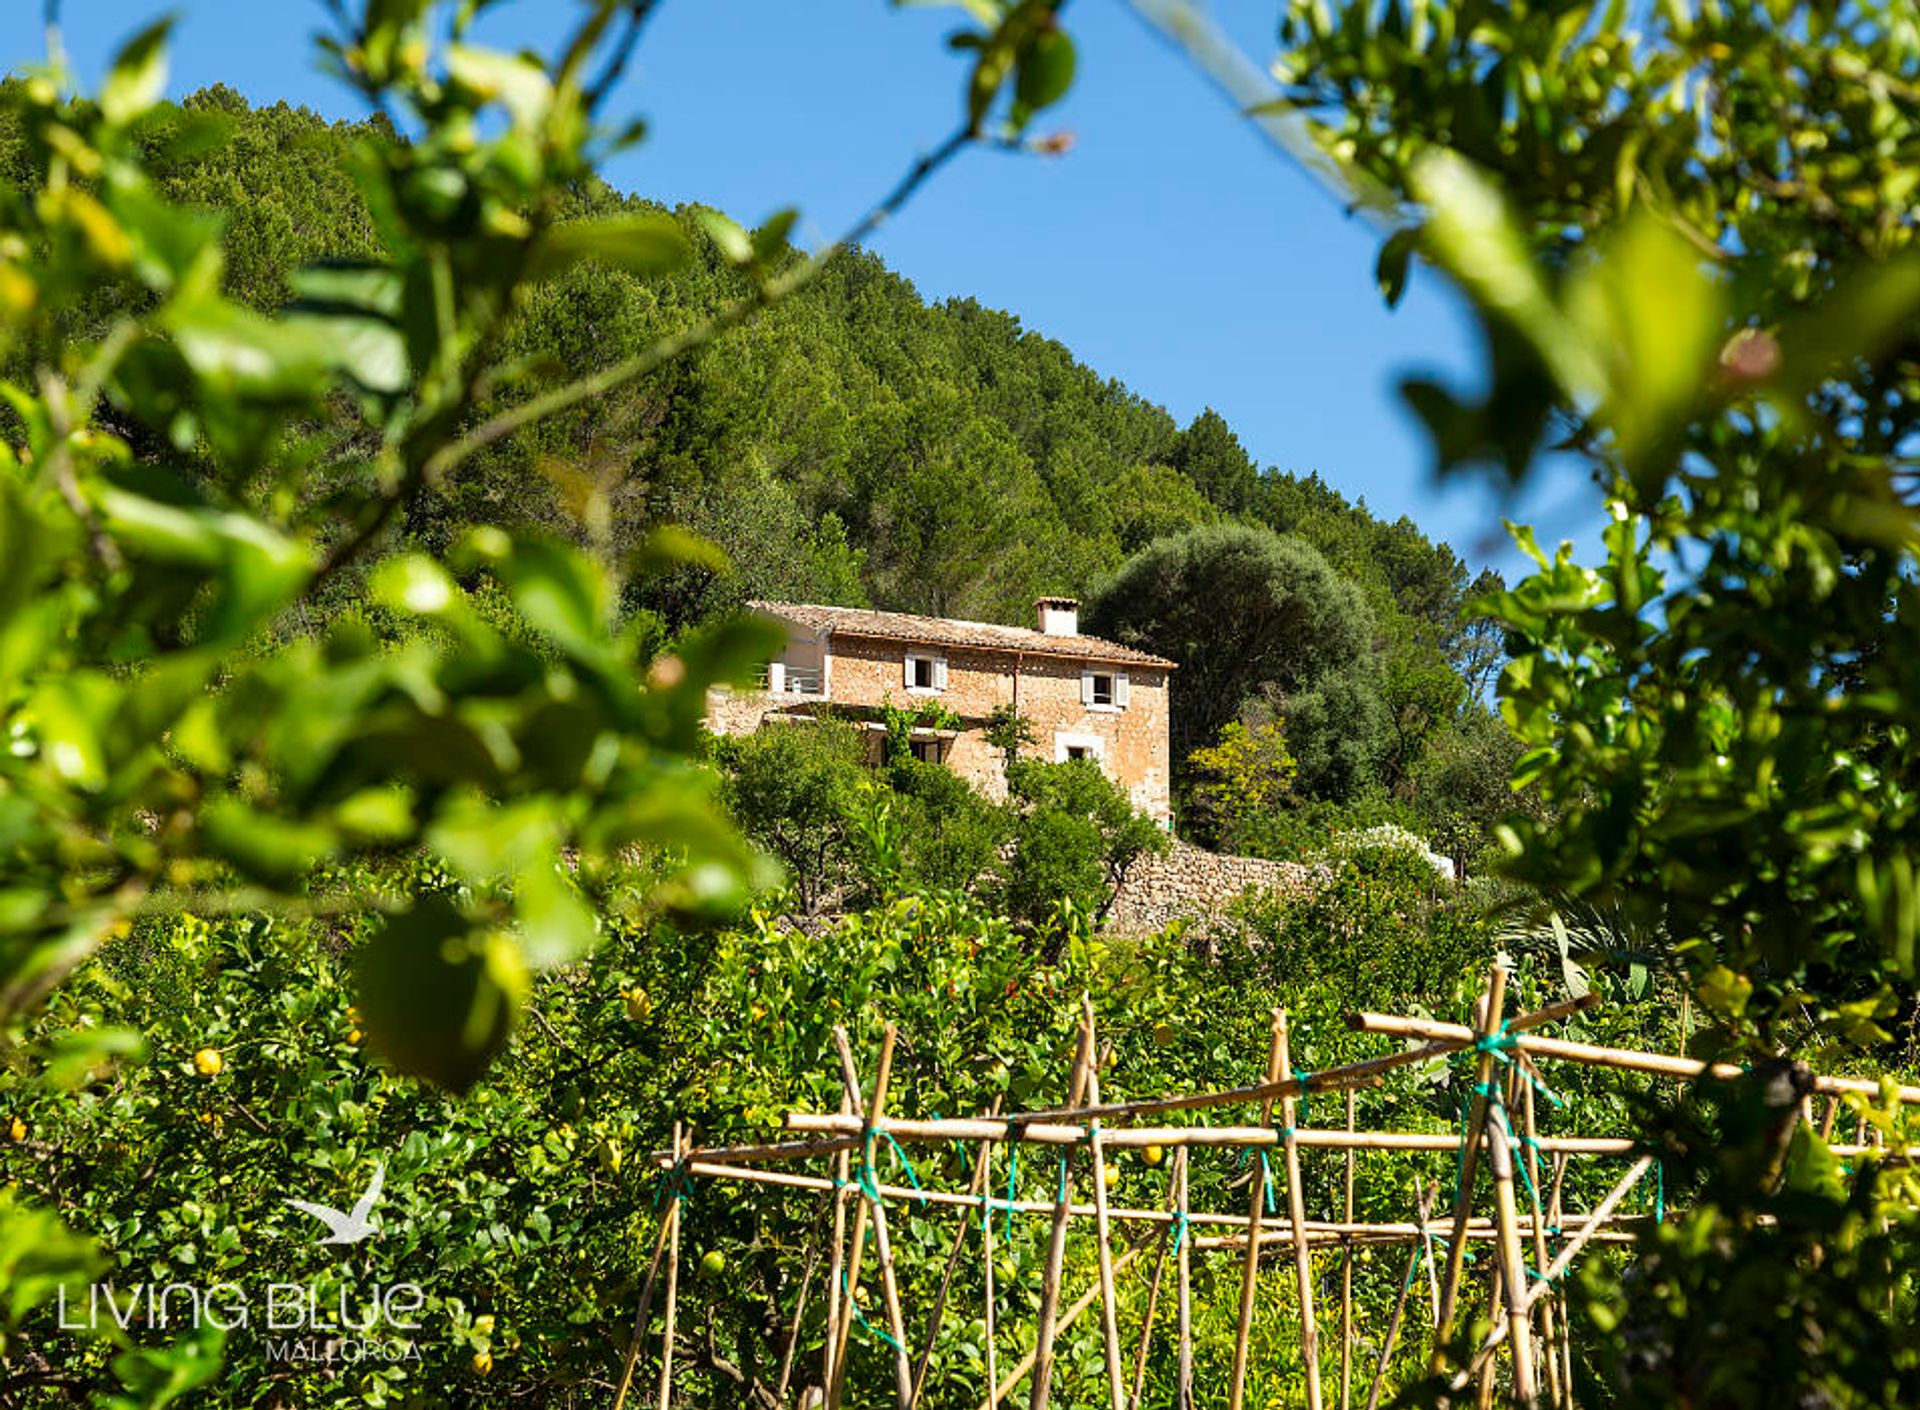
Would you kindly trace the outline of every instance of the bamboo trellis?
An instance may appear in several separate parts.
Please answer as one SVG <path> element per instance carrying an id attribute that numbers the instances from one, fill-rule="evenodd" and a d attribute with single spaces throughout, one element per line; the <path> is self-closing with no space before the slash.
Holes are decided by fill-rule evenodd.
<path id="1" fill-rule="evenodd" d="M 1598 1046 L 1537 1033 L 1592 1006 L 1590 996 L 1507 1017 L 1505 969 L 1491 968 L 1471 1026 L 1374 1013 L 1349 1014 L 1350 1028 L 1418 1042 L 1418 1047 L 1310 1074 L 1292 1069 L 1285 1011 L 1275 1009 L 1264 1080 L 1243 1088 L 1103 1104 L 1099 1076 L 1104 1063 L 1091 1003 L 1084 997 L 1065 1107 L 955 1119 L 900 1117 L 887 1112 L 895 1031 L 885 1027 L 870 1091 L 863 1089 L 845 1028 L 834 1029 L 843 1095 L 837 1113 L 789 1112 L 784 1125 L 795 1139 L 719 1147 L 692 1147 L 676 1129 L 673 1149 L 653 1153 L 672 1194 L 642 1291 L 614 1406 L 622 1410 L 647 1338 L 655 1283 L 664 1269 L 667 1291 L 657 1387 L 660 1410 L 672 1404 L 681 1197 L 692 1180 L 730 1181 L 820 1193 L 832 1207 L 826 1321 L 818 1380 L 789 1396 L 826 1207 L 803 1275 L 775 1387 L 750 1383 L 759 1405 L 837 1408 L 843 1399 L 856 1322 L 889 1348 L 898 1410 L 920 1405 L 956 1272 L 977 1227 L 984 1264 L 987 1410 L 1010 1404 L 1024 1381 L 1030 1410 L 1048 1406 L 1057 1339 L 1098 1303 L 1106 1389 L 1112 1410 L 1138 1410 L 1167 1266 L 1173 1265 L 1178 1410 L 1193 1406 L 1192 1255 L 1237 1252 L 1243 1268 L 1227 1404 L 1239 1410 L 1245 1394 L 1261 1260 L 1269 1251 L 1292 1265 L 1305 1369 L 1300 1399 L 1311 1410 L 1323 1407 L 1314 1255 L 1341 1251 L 1338 1406 L 1351 1410 L 1353 1398 L 1353 1255 L 1359 1248 L 1404 1245 L 1410 1252 L 1364 1404 L 1376 1410 L 1424 1261 L 1436 1372 L 1452 1342 L 1471 1242 L 1492 1243 L 1491 1330 L 1450 1380 L 1457 1393 L 1478 1382 L 1483 1405 L 1504 1348 L 1513 1404 L 1572 1410 L 1573 1380 L 1566 1312 L 1558 1293 L 1566 1271 L 1592 1244 L 1631 1241 L 1647 1215 L 1622 1215 L 1619 1207 L 1657 1162 L 1632 1139 L 1537 1134 L 1533 1098 L 1541 1059 L 1682 1079 L 1732 1079 L 1741 1069 L 1679 1056 Z M 1357 1129 L 1355 1096 L 1394 1069 L 1469 1055 L 1475 1060 L 1470 1106 L 1458 1135 Z M 994 1218 L 1049 1220 L 1035 1345 L 1003 1375 L 997 1355 Z M 913 1355 L 886 1213 L 889 1200 L 968 1210 L 981 1219 L 962 1219 Z M 1443 1219 L 1434 1220 L 1438 1188 L 1423 1188 L 1410 1221 L 1353 1219 L 1354 1153 L 1455 1153 L 1458 1179 Z M 873 1167 L 876 1140 L 895 1146 L 956 1142 L 977 1150 L 965 1191 L 883 1183 Z M 1246 1213 L 1188 1208 L 1188 1162 L 1193 1147 L 1237 1149 L 1251 1163 Z M 1104 1172 L 1111 1151 L 1150 1147 L 1171 1154 L 1170 1196 L 1164 1209 L 1110 1204 Z M 1053 1199 L 998 1198 L 989 1187 L 992 1156 L 999 1148 L 1055 1147 L 1061 1177 Z M 1307 1218 L 1300 1170 L 1305 1152 L 1329 1150 L 1344 1154 L 1344 1218 Z M 1628 1158 L 1628 1168 L 1587 1215 L 1561 1211 L 1566 1165 L 1575 1157 Z M 1070 1302 L 1063 1295 L 1066 1242 L 1076 1219 L 1093 1221 L 1098 1275 Z M 1151 1286 L 1129 1358 L 1121 1324 L 1118 1279 L 1152 1252 Z M 1258 1125 L 1145 1125 L 1157 1115 L 1258 1104 Z M 1882 1096 L 1881 1084 L 1860 1078 L 1813 1077 L 1812 1090 L 1830 1098 L 1822 1129 L 1830 1132 L 1843 1095 Z M 1306 1128 L 1303 1099 L 1319 1092 L 1343 1092 L 1347 1117 L 1342 1128 Z M 870 1240 L 880 1290 L 879 1327 L 866 1323 L 863 1261 Z M 1912 1158 L 1863 1141 L 1832 1145 L 1835 1155 Z M 1474 1212 L 1480 1164 L 1491 1173 L 1492 1214 Z M 1073 1197 L 1072 1162 L 1084 1152 L 1089 1197 Z M 1888 1087 L 1897 1102 L 1920 1105 L 1920 1087 Z M 828 1174 L 773 1167 L 825 1160 Z M 1518 1173 L 1530 1197 L 1525 1208 L 1515 1190 Z"/>

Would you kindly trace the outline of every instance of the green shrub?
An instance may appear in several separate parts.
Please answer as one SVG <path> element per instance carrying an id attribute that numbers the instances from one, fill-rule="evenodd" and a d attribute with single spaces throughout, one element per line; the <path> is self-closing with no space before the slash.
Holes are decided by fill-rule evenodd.
<path id="1" fill-rule="evenodd" d="M 902 832 L 904 876 L 914 890 L 969 889 L 995 869 L 1009 828 L 1008 815 L 948 768 L 909 757 L 894 762 L 887 771 Z"/>
<path id="2" fill-rule="evenodd" d="M 849 819 L 857 788 L 865 778 L 863 739 L 854 727 L 828 718 L 811 723 L 766 726 L 750 736 L 723 738 L 715 742 L 715 755 L 723 770 L 722 800 L 742 832 L 777 856 L 786 869 L 787 881 L 803 910 L 810 912 L 845 885 L 851 875 Z"/>
<path id="3" fill-rule="evenodd" d="M 1131 868 L 1143 856 L 1165 851 L 1167 836 L 1151 819 L 1135 811 L 1128 797 L 1090 759 L 1054 763 L 1022 759 L 1008 770 L 1009 808 L 1014 815 L 1012 848 L 1007 867 L 1005 899 L 1011 915 L 1033 922 L 1053 913 L 1063 899 L 1083 914 L 1103 919 Z"/>

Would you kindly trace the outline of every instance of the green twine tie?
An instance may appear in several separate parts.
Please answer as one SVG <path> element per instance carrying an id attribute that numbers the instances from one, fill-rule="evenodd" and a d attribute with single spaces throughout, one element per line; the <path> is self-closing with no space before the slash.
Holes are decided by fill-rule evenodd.
<path id="1" fill-rule="evenodd" d="M 858 1299 L 854 1297 L 848 1283 L 846 1271 L 842 1269 L 841 1280 L 843 1293 L 858 1325 L 880 1342 L 899 1354 L 904 1354 L 900 1345 L 884 1330 L 871 1324 L 861 1310 Z"/>
<path id="2" fill-rule="evenodd" d="M 1477 1036 L 1470 1051 L 1490 1056 L 1497 1062 L 1515 1068 L 1534 1090 L 1538 1091 L 1556 1108 L 1565 1106 L 1563 1100 L 1525 1065 L 1516 1065 L 1510 1055 L 1518 1049 L 1518 1038 L 1510 1030 L 1510 1021 L 1504 1019 L 1495 1033 Z"/>
<path id="3" fill-rule="evenodd" d="M 653 1207 L 659 1209 L 665 1196 L 671 1191 L 676 1202 L 685 1203 L 689 1197 L 688 1188 L 689 1184 L 684 1160 L 662 1172 L 661 1180 L 654 1190 Z"/>
<path id="4" fill-rule="evenodd" d="M 918 1178 L 914 1167 L 901 1146 L 891 1133 L 883 1130 L 877 1133 L 886 1139 L 900 1165 L 904 1170 L 919 1201 L 923 1206 L 930 1202 Z"/>
<path id="5" fill-rule="evenodd" d="M 1190 1222 L 1189 1215 L 1186 1210 L 1181 1210 L 1176 1213 L 1174 1220 L 1174 1234 L 1169 1251 L 1171 1255 L 1177 1255 L 1187 1234 Z"/>

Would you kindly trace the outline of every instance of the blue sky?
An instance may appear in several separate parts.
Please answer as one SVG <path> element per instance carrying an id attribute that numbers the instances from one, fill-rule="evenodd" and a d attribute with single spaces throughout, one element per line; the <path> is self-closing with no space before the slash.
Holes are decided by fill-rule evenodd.
<path id="1" fill-rule="evenodd" d="M 1467 317 L 1436 276 L 1418 274 L 1398 311 L 1385 310 L 1372 284 L 1375 233 L 1269 147 L 1119 0 L 1080 0 L 1068 14 L 1081 54 L 1076 91 L 1039 125 L 1073 129 L 1077 145 L 1061 160 L 971 153 L 870 243 L 928 299 L 970 295 L 1065 343 L 1085 362 L 1187 420 L 1208 404 L 1224 413 L 1259 462 L 1322 477 L 1384 515 L 1406 513 L 1472 561 L 1517 566 L 1498 522 L 1504 513 L 1536 523 L 1544 542 L 1579 534 L 1593 519 L 1592 499 L 1575 479 L 1545 479 L 1515 506 L 1476 486 L 1435 484 L 1422 432 L 1394 391 L 1399 376 L 1421 369 L 1472 383 L 1476 356 Z M 649 118 L 651 138 L 606 173 L 615 184 L 663 202 L 706 201 L 750 223 L 788 204 L 800 207 L 805 244 L 836 234 L 958 121 L 963 65 L 942 43 L 960 12 L 939 6 L 897 9 L 880 0 L 665 0 L 625 84 L 617 111 Z M 288 100 L 334 116 L 359 116 L 357 101 L 314 68 L 311 37 L 324 15 L 315 0 L 181 0 L 171 90 L 176 95 L 222 80 L 257 101 Z M 94 82 L 117 43 L 160 7 L 143 0 L 64 0 L 64 39 L 84 82 Z M 482 29 L 499 44 L 540 43 L 574 12 L 558 0 L 517 0 Z M 11 68 L 45 53 L 37 0 L 15 0 L 0 13 L 0 50 Z M 1236 1 L 1234 34 L 1257 60 L 1268 57 L 1275 0 Z"/>

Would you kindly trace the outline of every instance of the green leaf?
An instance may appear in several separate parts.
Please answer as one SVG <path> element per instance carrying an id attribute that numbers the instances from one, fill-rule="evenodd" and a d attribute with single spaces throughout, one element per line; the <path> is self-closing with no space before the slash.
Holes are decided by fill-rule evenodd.
<path id="1" fill-rule="evenodd" d="M 1568 320 L 1606 363 L 1604 379 L 1590 387 L 1566 384 L 1568 392 L 1603 392 L 1601 413 L 1616 435 L 1622 456 L 1631 466 L 1650 451 L 1702 396 L 1723 331 L 1720 290 L 1701 267 L 1702 256 L 1664 221 L 1643 208 L 1601 246 L 1599 257 L 1586 265 L 1569 285 L 1565 302 Z"/>
<path id="2" fill-rule="evenodd" d="M 612 601 L 611 588 L 601 567 L 586 555 L 556 541 L 531 537 L 509 539 L 504 535 L 474 534 L 468 540 L 486 558 L 528 623 L 579 660 L 604 665 L 607 648 L 605 630 Z"/>
<path id="3" fill-rule="evenodd" d="M 411 364 L 401 320 L 404 302 L 404 276 L 400 270 L 376 263 L 338 261 L 309 266 L 293 274 L 289 281 L 298 298 L 286 308 L 284 321 L 294 328 L 316 332 L 330 350 L 332 365 L 370 392 L 394 394 L 404 391 L 410 383 Z"/>
<path id="4" fill-rule="evenodd" d="M 161 317 L 186 362 L 214 395 L 225 392 L 271 402 L 304 405 L 316 401 L 326 386 L 325 374 L 336 356 L 324 328 L 301 322 L 276 322 L 222 298 L 204 296 L 168 305 Z"/>
<path id="5" fill-rule="evenodd" d="M 628 559 L 628 572 L 636 576 L 655 576 L 687 567 L 696 567 L 715 574 L 724 574 L 732 571 L 732 564 L 724 550 L 710 541 L 678 525 L 663 525 L 649 531 Z"/>
<path id="6" fill-rule="evenodd" d="M 1411 258 L 1419 242 L 1420 232 L 1418 226 L 1403 226 L 1392 233 L 1382 245 L 1376 263 L 1376 282 L 1388 308 L 1396 307 L 1404 293 L 1410 269 Z"/>
<path id="7" fill-rule="evenodd" d="M 0 1289 L 7 1325 L 18 1326 L 32 1310 L 52 1298 L 62 1286 L 75 1287 L 84 1299 L 86 1282 L 106 1265 L 92 1241 L 71 1232 L 55 1214 L 21 1204 L 11 1188 L 0 1190 Z"/>
<path id="8" fill-rule="evenodd" d="M 423 554 L 409 553 L 382 560 L 369 577 L 369 593 L 375 602 L 391 610 L 417 616 L 434 617 L 447 613 L 463 601 L 463 595 L 451 576 L 437 561 Z"/>
<path id="9" fill-rule="evenodd" d="M 124 126 L 152 107 L 164 93 L 167 75 L 166 41 L 176 20 L 169 14 L 157 20 L 135 35 L 116 55 L 99 95 L 101 114 L 114 126 Z"/>
<path id="10" fill-rule="evenodd" d="M 70 1092 L 100 1078 L 121 1061 L 136 1063 L 144 1060 L 147 1052 L 147 1040 L 138 1030 L 124 1027 L 96 1026 L 65 1031 L 55 1036 L 46 1055 L 40 1081 L 54 1091 Z"/>
<path id="11" fill-rule="evenodd" d="M 793 208 L 784 208 L 768 219 L 752 233 L 751 242 L 756 259 L 762 262 L 770 260 L 787 248 L 791 233 L 798 220 L 799 212 Z"/>
<path id="12" fill-rule="evenodd" d="M 201 814 L 201 828 L 209 846 L 245 873 L 273 886 L 288 888 L 297 885 L 319 863 L 332 855 L 339 843 L 332 829 L 319 822 L 297 822 L 268 815 L 234 799 L 221 799 L 208 804 Z"/>
<path id="13" fill-rule="evenodd" d="M 528 991 L 526 970 L 513 944 L 496 932 L 476 928 L 443 896 L 420 897 L 411 911 L 395 917 L 356 955 L 354 967 L 358 1003 L 369 1042 L 395 1069 L 460 1093 L 470 1088 L 507 1041 Z"/>
<path id="14" fill-rule="evenodd" d="M 524 56 L 453 43 L 447 50 L 447 70 L 453 79 L 486 102 L 498 101 L 507 109 L 516 128 L 536 127 L 545 117 L 554 97 L 551 80 L 538 63 Z"/>
<path id="15" fill-rule="evenodd" d="M 1059 102 L 1071 88 L 1077 65 L 1076 49 L 1069 35 L 1057 28 L 1044 28 L 1021 55 L 1016 69 L 1015 100 L 1030 114 Z"/>
<path id="16" fill-rule="evenodd" d="M 313 568 L 307 548 L 247 514 L 168 504 L 110 483 L 99 488 L 96 495 L 104 525 L 133 557 L 173 566 L 198 568 L 217 578 L 221 587 L 199 636 L 202 646 L 236 640 L 250 633 L 301 590 Z"/>
<path id="17" fill-rule="evenodd" d="M 682 268 L 690 256 L 691 247 L 679 224 L 670 215 L 638 214 L 562 223 L 545 232 L 532 257 L 536 277 L 551 278 L 586 260 L 598 260 L 643 277 L 656 277 Z"/>
<path id="18" fill-rule="evenodd" d="M 895 6 L 901 8 L 960 8 L 981 24 L 990 28 L 997 27 L 1001 21 L 1003 7 L 992 0 L 892 0 Z"/>
<path id="19" fill-rule="evenodd" d="M 720 212 L 702 209 L 696 213 L 696 219 L 702 228 L 714 242 L 723 258 L 733 265 L 745 266 L 754 260 L 754 248 L 751 240 L 736 222 Z"/>
<path id="20" fill-rule="evenodd" d="M 1498 187 L 1488 175 L 1454 152 L 1436 148 L 1425 152 L 1414 167 L 1412 182 L 1416 194 L 1430 211 L 1422 236 L 1429 253 L 1488 311 L 1507 321 L 1527 338 L 1569 395 L 1590 395 L 1605 387 L 1605 377 L 1590 351 L 1561 314 Z"/>
<path id="21" fill-rule="evenodd" d="M 526 959 L 535 968 L 551 968 L 574 962 L 592 950 L 598 935 L 594 913 L 561 870 L 556 860 L 550 856 L 524 869 L 516 879 L 516 907 Z"/>

